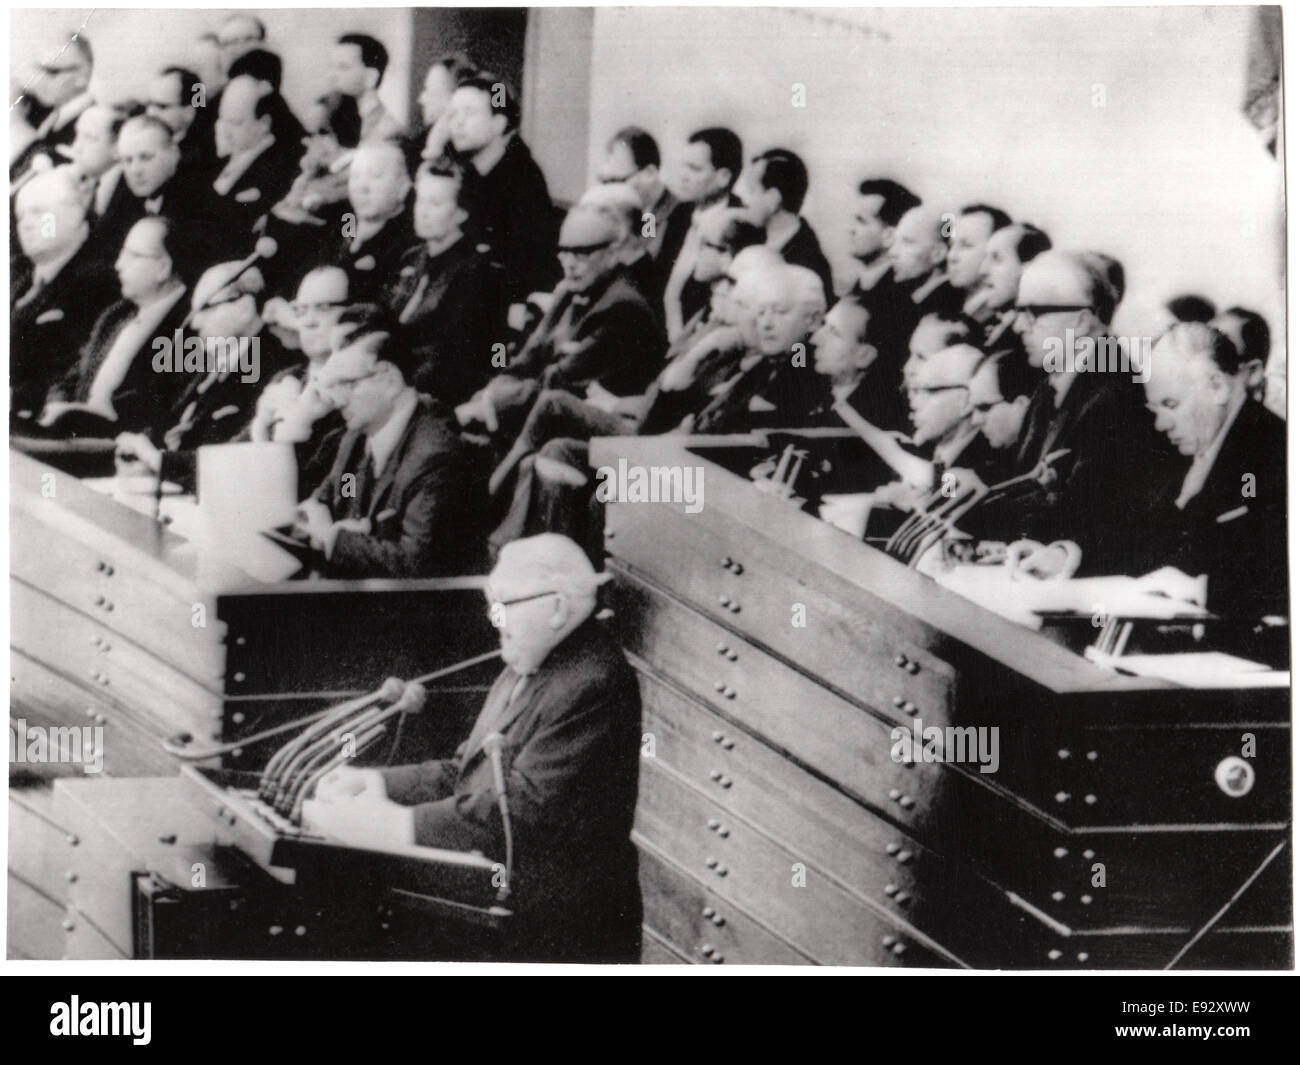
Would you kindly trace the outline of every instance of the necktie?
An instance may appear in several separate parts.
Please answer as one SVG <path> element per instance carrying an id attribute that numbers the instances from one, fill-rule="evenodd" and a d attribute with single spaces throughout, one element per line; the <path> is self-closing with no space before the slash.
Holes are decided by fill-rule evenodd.
<path id="1" fill-rule="evenodd" d="M 162 205 L 162 197 L 158 196 L 151 199 L 146 200 L 144 206 L 146 213 L 150 215 L 159 215 Z"/>
<path id="2" fill-rule="evenodd" d="M 418 284 L 413 294 L 407 303 L 399 317 L 399 321 L 404 324 L 408 322 L 418 308 L 428 288 L 429 282 L 428 274 L 426 273 L 421 276 Z"/>
<path id="3" fill-rule="evenodd" d="M 39 295 L 45 286 L 45 283 L 40 275 L 35 275 L 32 284 L 26 293 L 18 300 L 13 309 L 16 311 L 23 309 L 31 304 Z"/>
<path id="4" fill-rule="evenodd" d="M 349 516 L 356 517 L 365 517 L 369 512 L 369 508 L 373 493 L 376 472 L 373 457 L 368 447 L 364 447 L 364 460 L 358 475 L 358 479 L 355 503 L 355 513 Z"/>

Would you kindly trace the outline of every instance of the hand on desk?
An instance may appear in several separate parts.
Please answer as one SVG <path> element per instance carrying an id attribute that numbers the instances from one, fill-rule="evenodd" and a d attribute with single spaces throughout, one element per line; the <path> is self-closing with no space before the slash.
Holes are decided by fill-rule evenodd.
<path id="1" fill-rule="evenodd" d="M 315 788 L 314 797 L 323 802 L 335 802 L 351 799 L 365 800 L 375 802 L 388 800 L 383 775 L 378 770 L 346 766 L 342 766 L 333 770 L 321 779 Z"/>
<path id="2" fill-rule="evenodd" d="M 123 432 L 115 438 L 115 461 L 116 471 L 119 476 L 141 476 L 149 474 L 158 475 L 161 471 L 161 452 L 148 437 L 140 433 Z"/>
<path id="3" fill-rule="evenodd" d="M 370 848 L 382 848 L 415 845 L 414 810 L 372 794 L 368 788 L 359 794 L 332 799 L 317 798 L 303 803 L 303 827 L 309 831 L 343 843 Z M 361 770 L 361 774 L 378 772 Z"/>

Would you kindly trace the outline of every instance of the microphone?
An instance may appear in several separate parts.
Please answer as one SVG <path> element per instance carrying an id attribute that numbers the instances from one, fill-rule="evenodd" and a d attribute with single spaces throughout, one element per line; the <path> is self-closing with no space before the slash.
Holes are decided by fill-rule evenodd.
<path id="1" fill-rule="evenodd" d="M 505 776 L 501 748 L 504 738 L 501 733 L 494 731 L 484 737 L 483 747 L 489 758 L 493 775 L 494 788 L 503 825 L 506 851 L 505 879 L 500 891 L 500 898 L 504 899 L 509 895 L 513 864 L 513 848 L 512 827 L 506 791 Z"/>
<path id="2" fill-rule="evenodd" d="M 278 251 L 278 242 L 273 238 L 266 235 L 257 240 L 253 252 L 245 258 L 239 261 L 238 268 L 217 291 L 225 288 L 241 277 L 251 269 L 260 261 L 274 257 Z M 211 299 L 192 309 L 182 323 L 181 329 L 186 329 L 191 324 L 193 317 L 211 306 Z"/>

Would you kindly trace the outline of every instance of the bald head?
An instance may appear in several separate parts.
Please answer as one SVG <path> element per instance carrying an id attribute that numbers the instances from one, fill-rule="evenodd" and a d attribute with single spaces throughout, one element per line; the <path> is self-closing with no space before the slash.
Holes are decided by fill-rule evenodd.
<path id="1" fill-rule="evenodd" d="M 900 219 L 888 252 L 895 278 L 901 282 L 923 277 L 941 266 L 946 259 L 947 249 L 943 231 L 944 219 L 939 210 L 923 204 L 908 210 Z"/>
<path id="2" fill-rule="evenodd" d="M 960 431 L 967 418 L 966 413 L 970 382 L 984 355 L 980 350 L 969 344 L 957 344 L 939 350 L 922 362 L 906 388 L 916 442 L 940 441 Z"/>

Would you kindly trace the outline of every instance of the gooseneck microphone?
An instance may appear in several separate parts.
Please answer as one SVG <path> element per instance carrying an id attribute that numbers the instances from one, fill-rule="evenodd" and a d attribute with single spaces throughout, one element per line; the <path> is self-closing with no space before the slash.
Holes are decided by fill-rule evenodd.
<path id="1" fill-rule="evenodd" d="M 502 734 L 494 731 L 486 736 L 483 741 L 483 747 L 488 756 L 492 768 L 494 788 L 503 825 L 506 853 L 505 882 L 501 890 L 503 900 L 509 893 L 513 867 L 513 848 L 512 825 L 506 790 L 505 775 L 501 748 L 504 741 Z"/>

